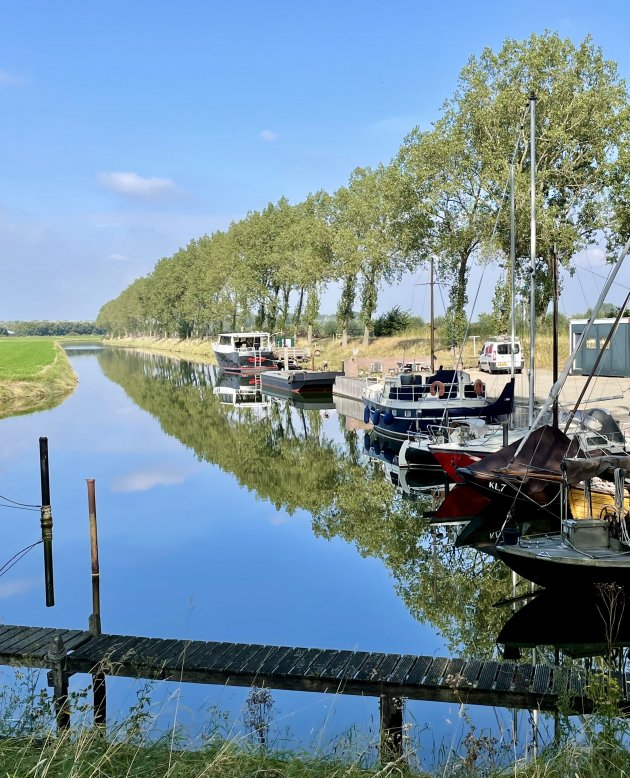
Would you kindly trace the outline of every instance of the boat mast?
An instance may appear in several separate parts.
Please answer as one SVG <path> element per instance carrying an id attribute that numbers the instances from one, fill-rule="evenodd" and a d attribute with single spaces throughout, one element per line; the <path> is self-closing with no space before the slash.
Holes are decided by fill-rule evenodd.
<path id="1" fill-rule="evenodd" d="M 557 248 L 554 243 L 553 252 L 553 346 L 553 350 L 552 379 L 554 385 L 558 378 L 558 271 Z M 554 401 L 552 409 L 552 426 L 558 429 L 558 401 L 557 397 Z"/>
<path id="2" fill-rule="evenodd" d="M 536 95 L 532 92 L 529 99 L 530 105 L 530 185 L 531 189 L 530 196 L 531 205 L 530 222 L 530 258 L 531 262 L 530 295 L 530 358 L 529 381 L 529 398 L 528 421 L 530 428 L 533 424 L 534 416 L 535 372 L 535 332 L 536 328 L 535 315 L 535 296 L 536 244 L 536 193 L 535 189 L 536 179 L 535 132 Z"/>
<path id="3" fill-rule="evenodd" d="M 510 285 L 511 307 L 511 366 L 510 375 L 513 380 L 515 373 L 515 270 L 515 194 L 514 171 L 514 163 L 510 163 L 510 205 L 511 209 L 510 232 Z"/>
<path id="4" fill-rule="evenodd" d="M 431 375 L 434 375 L 435 371 L 435 344 L 434 321 L 434 259 L 432 254 L 430 261 L 430 363 Z"/>
<path id="5" fill-rule="evenodd" d="M 587 323 L 571 353 L 560 376 L 551 389 L 548 398 L 541 407 L 533 426 L 538 426 L 553 402 L 557 399 L 575 360 L 589 334 L 591 328 L 623 262 L 630 249 L 630 238 L 624 246 L 616 262 L 613 266 Z M 514 454 L 514 458 L 518 455 L 529 436 L 529 433 L 522 440 Z M 567 421 L 570 422 L 571 416 Z"/>

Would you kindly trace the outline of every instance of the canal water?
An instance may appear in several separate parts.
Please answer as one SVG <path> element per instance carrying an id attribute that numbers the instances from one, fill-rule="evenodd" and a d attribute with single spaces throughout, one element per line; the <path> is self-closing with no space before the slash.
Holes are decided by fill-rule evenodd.
<path id="1" fill-rule="evenodd" d="M 80 383 L 71 397 L 52 410 L 0 420 L 0 518 L 3 522 L 3 563 L 40 538 L 39 513 L 23 506 L 40 504 L 39 436 L 48 437 L 54 533 L 55 607 L 45 608 L 41 544 L 35 547 L 0 577 L 0 620 L 5 623 L 85 629 L 92 608 L 86 479 L 95 478 L 101 566 L 102 625 L 106 632 L 160 637 L 436 655 L 498 656 L 495 639 L 509 612 L 492 604 L 511 593 L 511 575 L 502 565 L 470 549 L 454 550 L 448 530 L 432 531 L 422 513 L 429 505 L 419 496 L 419 484 L 402 490 L 386 456 L 368 456 L 362 425 L 324 405 L 302 408 L 252 392 L 245 402 L 241 392 L 212 391 L 218 380 L 212 367 L 123 350 L 75 347 L 68 352 Z M 368 698 L 273 691 L 270 734 L 273 745 L 325 753 L 358 750 L 378 740 L 378 701 Z M 410 736 L 425 763 L 443 762 L 466 750 L 465 737 L 485 734 L 497 738 L 496 751 L 511 750 L 513 717 L 510 711 L 410 701 L 405 714 Z M 194 736 L 213 727 L 246 738 L 247 689 L 158 684 L 149 691 L 158 730 L 180 725 Z M 123 715 L 136 701 L 143 684 L 113 678 L 107 682 L 109 710 Z M 519 749 L 525 748 L 531 734 L 526 711 L 517 716 Z M 87 678 L 72 678 L 74 688 L 87 684 Z"/>

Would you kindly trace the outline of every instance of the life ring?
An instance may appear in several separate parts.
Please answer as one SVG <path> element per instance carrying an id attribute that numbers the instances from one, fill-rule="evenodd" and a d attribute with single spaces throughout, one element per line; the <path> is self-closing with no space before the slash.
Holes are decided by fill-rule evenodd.
<path id="1" fill-rule="evenodd" d="M 481 396 L 485 391 L 485 385 L 481 379 L 477 379 L 474 383 L 474 391 L 476 396 Z"/>
<path id="2" fill-rule="evenodd" d="M 438 395 L 440 398 L 444 396 L 445 390 L 445 384 L 440 381 L 435 381 L 430 384 L 430 395 L 434 397 Z"/>

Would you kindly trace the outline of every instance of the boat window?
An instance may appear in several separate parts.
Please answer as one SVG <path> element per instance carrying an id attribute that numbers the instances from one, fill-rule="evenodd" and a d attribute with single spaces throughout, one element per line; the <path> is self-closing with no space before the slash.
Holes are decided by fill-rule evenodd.
<path id="1" fill-rule="evenodd" d="M 591 338 L 587 338 L 586 341 L 585 348 L 593 350 L 597 348 L 596 338 L 592 337 Z"/>
<path id="2" fill-rule="evenodd" d="M 231 337 L 228 335 L 221 335 L 219 341 L 221 345 L 230 345 L 231 341 Z"/>

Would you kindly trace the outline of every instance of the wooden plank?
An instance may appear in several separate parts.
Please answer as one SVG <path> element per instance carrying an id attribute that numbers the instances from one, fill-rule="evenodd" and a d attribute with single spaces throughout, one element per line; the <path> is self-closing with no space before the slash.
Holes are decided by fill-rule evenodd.
<path id="1" fill-rule="evenodd" d="M 450 660 L 443 673 L 443 684 L 455 689 L 461 677 L 461 673 L 465 664 L 465 660 L 460 658 Z"/>
<path id="2" fill-rule="evenodd" d="M 265 659 L 269 656 L 271 652 L 275 650 L 272 646 L 259 646 L 259 650 L 251 656 L 250 656 L 248 660 L 244 661 L 241 668 L 241 672 L 247 674 L 257 674 L 259 668 Z"/>
<path id="3" fill-rule="evenodd" d="M 28 628 L 27 627 L 11 625 L 3 625 L 0 632 L 0 653 L 4 653 L 2 650 L 3 646 L 9 639 Z"/>
<path id="4" fill-rule="evenodd" d="M 551 692 L 555 695 L 561 695 L 565 693 L 568 687 L 570 672 L 570 668 L 558 667 L 554 666 L 552 673 Z"/>
<path id="5" fill-rule="evenodd" d="M 353 653 L 349 661 L 343 670 L 342 674 L 338 677 L 343 680 L 350 680 L 358 673 L 369 656 L 369 652 L 361 651 L 353 652 Z"/>
<path id="6" fill-rule="evenodd" d="M 249 644 L 231 644 L 227 650 L 211 659 L 206 661 L 200 669 L 207 670 L 213 670 L 217 672 L 229 674 L 229 671 L 225 668 L 236 668 L 241 657 L 246 656 L 250 646 Z"/>
<path id="7" fill-rule="evenodd" d="M 221 667 L 222 671 L 229 673 L 243 673 L 243 666 L 264 647 L 259 644 L 250 644 L 241 650 L 237 651 L 228 652 L 225 657 L 225 661 Z"/>
<path id="8" fill-rule="evenodd" d="M 550 679 L 551 675 L 551 666 L 539 664 L 535 666 L 534 676 L 532 682 L 532 691 L 536 694 L 548 694 L 549 692 Z"/>
<path id="9" fill-rule="evenodd" d="M 352 676 L 352 680 L 361 681 L 373 681 L 378 675 L 378 670 L 385 656 L 383 653 L 371 653 L 366 659 L 359 670 Z"/>
<path id="10" fill-rule="evenodd" d="M 461 677 L 460 681 L 457 685 L 457 688 L 463 688 L 473 686 L 477 683 L 477 680 L 485 662 L 479 660 L 473 659 L 467 661 L 461 673 Z"/>
<path id="11" fill-rule="evenodd" d="M 432 657 L 428 656 L 418 656 L 412 667 L 409 671 L 405 680 L 405 684 L 411 686 L 416 686 L 422 684 L 423 679 L 436 660 Z"/>
<path id="12" fill-rule="evenodd" d="M 346 650 L 337 651 L 331 661 L 326 668 L 326 671 L 324 677 L 328 679 L 337 680 L 343 677 L 346 668 L 352 657 L 354 652 Z"/>
<path id="13" fill-rule="evenodd" d="M 375 682 L 386 682 L 399 663 L 403 655 L 395 654 L 385 654 L 383 659 L 376 670 L 374 671 L 372 680 Z"/>
<path id="14" fill-rule="evenodd" d="M 221 657 L 226 656 L 235 644 L 226 642 L 213 642 L 207 644 L 202 648 L 196 651 L 187 659 L 186 668 L 190 670 L 201 670 L 209 667 L 213 667 L 220 662 Z"/>
<path id="15" fill-rule="evenodd" d="M 529 692 L 531 682 L 534 671 L 534 666 L 530 664 L 518 664 L 513 683 L 515 693 L 525 693 Z"/>
<path id="16" fill-rule="evenodd" d="M 17 656 L 28 656 L 32 650 L 35 651 L 43 646 L 48 650 L 54 638 L 60 635 L 61 631 L 54 628 L 30 630 L 22 634 L 22 639 L 18 639 L 16 635 L 8 648 L 11 653 Z"/>
<path id="17" fill-rule="evenodd" d="M 500 665 L 496 680 L 495 689 L 500 692 L 510 690 L 512 686 L 512 681 L 515 674 L 516 664 L 512 662 L 504 662 Z"/>
<path id="18" fill-rule="evenodd" d="M 0 653 L 7 654 L 16 654 L 15 647 L 16 645 L 20 645 L 25 641 L 29 642 L 29 641 L 38 636 L 51 634 L 56 631 L 54 628 L 35 628 L 31 627 L 29 628 L 22 629 L 14 633 L 4 641 L 0 647 Z"/>
<path id="19" fill-rule="evenodd" d="M 569 693 L 574 696 L 582 697 L 584 695 L 585 675 L 584 669 L 579 667 L 574 666 L 571 669 L 568 687 Z"/>
<path id="20" fill-rule="evenodd" d="M 321 651 L 320 655 L 312 662 L 308 669 L 308 677 L 315 678 L 322 677 L 328 667 L 336 656 L 337 652 L 329 649 L 326 649 Z"/>
<path id="21" fill-rule="evenodd" d="M 89 638 L 89 633 L 77 630 L 56 630 L 56 633 L 61 639 L 67 652 L 71 651 L 74 646 L 82 644 Z M 46 636 L 41 639 L 37 639 L 30 644 L 24 651 L 28 656 L 40 659 L 43 659 L 47 654 L 54 636 Z"/>
<path id="22" fill-rule="evenodd" d="M 171 658 L 175 650 L 181 650 L 183 641 L 175 639 L 152 639 L 154 645 L 152 645 L 150 650 L 151 664 L 156 667 L 163 666 L 167 660 Z"/>
<path id="23" fill-rule="evenodd" d="M 79 648 L 73 653 L 73 657 L 77 659 L 84 659 L 95 663 L 102 659 L 110 648 L 119 640 L 121 636 L 104 634 L 106 635 L 96 636 Z"/>
<path id="24" fill-rule="evenodd" d="M 279 665 L 283 658 L 287 656 L 292 650 L 288 647 L 277 647 L 274 651 L 265 658 L 258 670 L 258 675 L 270 675 L 274 673 L 276 667 Z"/>
<path id="25" fill-rule="evenodd" d="M 106 653 L 107 660 L 111 663 L 116 664 L 120 664 L 138 662 L 139 658 L 136 654 L 136 650 L 142 642 L 139 637 L 131 637 L 124 639 L 120 637 L 110 645 Z"/>
<path id="26" fill-rule="evenodd" d="M 402 655 L 399 661 L 393 671 L 385 680 L 388 684 L 396 684 L 403 685 L 409 673 L 416 661 L 417 657 L 412 655 Z"/>
<path id="27" fill-rule="evenodd" d="M 479 689 L 488 690 L 492 689 L 495 678 L 499 665 L 499 663 L 495 661 L 485 661 L 483 664 L 478 680 L 476 688 Z"/>
<path id="28" fill-rule="evenodd" d="M 305 654 L 300 657 L 290 669 L 287 673 L 288 676 L 304 677 L 310 674 L 310 667 L 315 663 L 322 653 L 322 649 L 308 649 Z"/>
<path id="29" fill-rule="evenodd" d="M 274 671 L 274 674 L 278 676 L 286 676 L 294 665 L 306 654 L 307 649 L 302 647 L 295 648 L 280 661 Z"/>
<path id="30" fill-rule="evenodd" d="M 442 678 L 449 661 L 447 658 L 438 657 L 434 659 L 430 667 L 427 671 L 426 676 L 422 685 L 429 686 L 437 686 Z M 411 682 L 412 673 L 408 679 L 408 683 Z M 415 667 L 414 667 L 414 674 L 416 669 Z"/>

